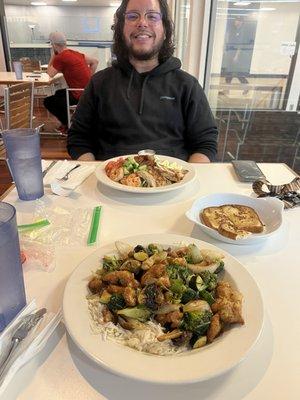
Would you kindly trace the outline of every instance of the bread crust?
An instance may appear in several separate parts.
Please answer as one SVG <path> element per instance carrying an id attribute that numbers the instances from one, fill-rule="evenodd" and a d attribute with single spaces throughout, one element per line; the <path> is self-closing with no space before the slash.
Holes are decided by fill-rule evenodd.
<path id="1" fill-rule="evenodd" d="M 235 240 L 244 238 L 253 233 L 261 233 L 264 229 L 264 225 L 256 211 L 252 207 L 236 204 L 225 204 L 223 205 L 204 208 L 200 214 L 201 221 L 207 226 L 218 231 L 222 235 Z"/>

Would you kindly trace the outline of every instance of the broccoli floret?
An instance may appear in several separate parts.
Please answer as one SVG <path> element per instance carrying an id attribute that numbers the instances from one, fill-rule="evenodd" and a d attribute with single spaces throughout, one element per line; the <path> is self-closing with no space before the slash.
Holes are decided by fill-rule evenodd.
<path id="1" fill-rule="evenodd" d="M 104 256 L 103 259 L 103 268 L 106 272 L 110 272 L 118 270 L 120 267 L 120 261 L 114 256 Z"/>
<path id="2" fill-rule="evenodd" d="M 117 311 L 117 314 L 122 316 L 139 320 L 141 322 L 145 322 L 150 319 L 152 312 L 147 308 L 141 305 L 138 305 L 140 306 L 129 308 L 127 308 Z"/>
<path id="3" fill-rule="evenodd" d="M 144 302 L 145 306 L 151 310 L 156 310 L 158 309 L 157 298 L 161 293 L 159 287 L 154 283 L 149 285 L 148 285 L 144 288 L 143 292 L 144 298 Z"/>
<path id="4" fill-rule="evenodd" d="M 215 289 L 217 285 L 217 275 L 207 270 L 206 270 L 202 272 L 201 271 L 200 275 L 208 291 L 211 291 Z"/>
<path id="5" fill-rule="evenodd" d="M 190 301 L 194 300 L 198 298 L 198 296 L 197 292 L 190 288 L 188 288 L 182 295 L 181 299 L 181 303 L 185 304 L 189 302 Z"/>
<path id="6" fill-rule="evenodd" d="M 167 272 L 169 276 L 170 279 L 179 279 L 183 281 L 185 283 L 187 283 L 191 275 L 193 275 L 193 274 L 188 268 L 178 265 L 174 264 L 170 264 L 172 265 L 167 266 Z"/>
<path id="7" fill-rule="evenodd" d="M 199 312 L 197 311 L 189 312 L 185 312 L 183 316 L 183 318 L 179 326 L 181 330 L 184 330 L 189 331 L 198 336 L 202 335 L 206 332 L 209 327 L 212 316 L 211 312 L 207 310 Z"/>
<path id="8" fill-rule="evenodd" d="M 181 302 L 181 298 L 183 294 L 186 290 L 187 288 L 186 286 L 181 279 L 170 279 L 170 296 L 169 301 L 171 301 L 173 303 L 177 303 Z"/>
<path id="9" fill-rule="evenodd" d="M 122 295 L 120 294 L 113 294 L 110 298 L 107 304 L 107 308 L 108 307 L 110 311 L 115 311 L 123 309 L 126 305 L 125 301 Z"/>
<path id="10" fill-rule="evenodd" d="M 149 255 L 150 256 L 154 254 L 162 252 L 163 250 L 162 246 L 161 246 L 157 244 L 152 243 L 148 245 L 147 250 L 147 251 Z"/>
<path id="11" fill-rule="evenodd" d="M 212 305 L 215 301 L 215 300 L 213 296 L 210 292 L 206 290 L 201 290 L 203 291 L 199 292 L 200 298 L 201 298 L 206 301 L 209 305 Z"/>

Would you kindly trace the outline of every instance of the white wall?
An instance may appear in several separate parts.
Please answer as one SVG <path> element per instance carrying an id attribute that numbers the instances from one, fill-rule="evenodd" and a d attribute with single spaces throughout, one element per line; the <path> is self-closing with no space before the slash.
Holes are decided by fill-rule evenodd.
<path id="1" fill-rule="evenodd" d="M 117 7 L 81 7 L 59 6 L 43 6 L 39 7 L 33 6 L 26 6 L 6 5 L 5 8 L 9 33 L 9 40 L 14 43 L 28 43 L 33 42 L 32 37 L 32 31 L 28 25 L 35 25 L 34 30 L 34 41 L 44 41 L 48 40 L 49 33 L 53 31 L 63 31 L 68 39 L 79 40 L 102 40 L 107 41 L 112 40 L 112 35 L 111 26 L 113 22 L 113 16 Z"/>

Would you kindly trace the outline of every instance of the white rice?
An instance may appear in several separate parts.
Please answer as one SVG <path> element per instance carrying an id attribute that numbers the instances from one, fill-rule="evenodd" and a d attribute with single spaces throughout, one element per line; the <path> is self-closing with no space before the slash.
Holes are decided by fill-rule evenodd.
<path id="1" fill-rule="evenodd" d="M 153 321 L 149 321 L 145 323 L 145 329 L 138 329 L 131 331 L 123 329 L 119 324 L 116 325 L 112 322 L 104 323 L 102 313 L 103 306 L 99 301 L 99 296 L 92 296 L 87 299 L 89 312 L 91 317 L 91 329 L 93 334 L 100 334 L 103 340 L 110 340 L 143 352 L 164 356 L 178 354 L 188 350 L 188 346 L 174 346 L 171 340 L 167 340 L 160 342 L 156 338 L 164 333 L 160 324 Z"/>

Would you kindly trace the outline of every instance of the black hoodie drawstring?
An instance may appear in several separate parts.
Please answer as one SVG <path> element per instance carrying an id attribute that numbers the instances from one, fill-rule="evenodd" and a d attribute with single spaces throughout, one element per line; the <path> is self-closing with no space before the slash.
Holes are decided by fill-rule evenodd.
<path id="1" fill-rule="evenodd" d="M 145 90 L 145 86 L 147 82 L 148 78 L 149 80 L 150 75 L 147 75 L 144 80 L 143 82 L 141 95 L 139 111 L 139 115 L 142 115 L 143 110 L 144 96 Z"/>
<path id="2" fill-rule="evenodd" d="M 127 89 L 126 96 L 127 94 L 127 99 L 131 98 L 130 97 L 130 92 L 133 79 L 134 71 L 134 69 L 132 69 L 129 82 Z"/>

